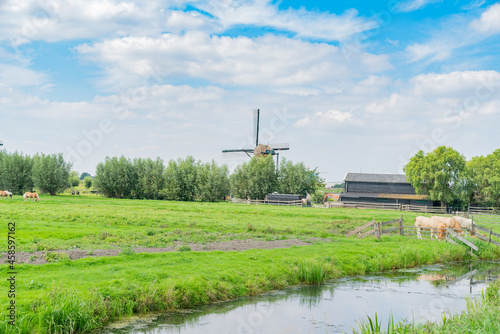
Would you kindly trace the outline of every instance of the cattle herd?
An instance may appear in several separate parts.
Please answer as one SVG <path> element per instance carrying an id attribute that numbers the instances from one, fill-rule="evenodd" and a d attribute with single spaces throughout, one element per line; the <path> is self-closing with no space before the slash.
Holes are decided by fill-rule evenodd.
<path id="1" fill-rule="evenodd" d="M 429 228 L 431 233 L 431 238 L 435 237 L 441 240 L 446 237 L 446 229 L 449 228 L 454 230 L 458 233 L 463 235 L 464 233 L 463 229 L 469 229 L 472 225 L 472 219 L 470 219 L 458 216 L 448 217 L 443 217 L 435 216 L 428 218 L 429 217 L 418 216 L 415 220 L 415 227 L 417 227 L 417 238 L 422 239 L 421 230 L 423 228 Z"/>
<path id="2" fill-rule="evenodd" d="M 23 196 L 23 197 L 25 201 L 31 199 L 33 199 L 33 201 L 40 201 L 39 195 L 35 192 L 34 193 L 28 192 L 26 192 Z M 13 196 L 13 194 L 11 192 L 7 191 L 0 191 L 0 196 L 3 200 L 3 198 L 8 197 L 12 198 Z"/>

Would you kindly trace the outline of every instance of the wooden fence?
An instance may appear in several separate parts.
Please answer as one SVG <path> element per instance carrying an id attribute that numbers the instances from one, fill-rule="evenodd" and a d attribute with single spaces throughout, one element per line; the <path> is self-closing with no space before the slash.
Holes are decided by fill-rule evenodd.
<path id="1" fill-rule="evenodd" d="M 500 213 L 500 208 L 496 207 L 492 207 L 474 206 L 469 206 L 468 211 L 469 215 L 499 215 Z"/>
<path id="2" fill-rule="evenodd" d="M 401 218 L 388 221 L 383 221 L 377 222 L 375 219 L 347 233 L 345 238 L 347 238 L 357 235 L 357 238 L 364 238 L 373 234 L 378 240 L 382 235 L 387 234 L 395 233 L 404 236 L 417 236 L 417 228 L 420 229 L 420 235 L 428 236 L 433 229 L 438 234 L 444 231 L 446 235 L 445 240 L 456 245 L 459 241 L 471 248 L 471 253 L 478 250 L 478 247 L 472 242 L 459 235 L 459 233 L 466 231 L 482 240 L 500 247 L 500 242 L 492 239 L 492 237 L 500 238 L 500 234 L 493 232 L 492 228 L 488 229 L 479 225 L 473 223 L 470 230 L 463 229 L 419 227 L 408 225 L 404 225 L 404 219 L 402 215 Z M 384 226 L 392 226 L 392 227 L 384 229 Z M 486 235 L 480 232 L 486 233 Z"/>
<path id="3" fill-rule="evenodd" d="M 400 211 L 428 213 L 439 214 L 446 214 L 446 208 L 440 207 L 431 207 L 425 206 L 400 204 L 390 203 L 373 203 L 351 202 L 336 202 L 337 204 L 331 206 L 348 208 L 371 209 L 394 210 Z"/>
<path id="4" fill-rule="evenodd" d="M 488 229 L 478 225 L 475 225 L 475 236 L 484 241 L 488 241 L 488 244 L 493 244 L 500 247 L 500 243 L 494 240 L 492 240 L 492 236 L 499 238 L 500 238 L 500 234 L 496 233 L 492 231 L 492 228 Z M 488 235 L 487 237 L 479 232 L 480 231 L 484 232 Z"/>
<path id="5" fill-rule="evenodd" d="M 232 199 L 231 202 L 234 203 L 246 204 L 257 205 L 270 205 L 291 206 L 300 206 L 304 205 L 302 200 L 291 201 L 263 200 L 252 200 L 236 199 Z"/>
<path id="6" fill-rule="evenodd" d="M 403 221 L 403 217 L 399 218 L 401 219 L 397 219 L 383 222 L 383 221 L 378 222 L 374 219 L 362 226 L 358 227 L 354 230 L 347 233 L 346 236 L 347 238 L 353 236 L 357 234 L 357 238 L 363 238 L 373 234 L 378 240 L 384 234 L 389 234 L 397 231 L 400 235 L 404 235 Z M 398 226 L 385 229 L 382 227 L 386 226 L 393 225 L 398 223 Z M 369 229 L 366 231 L 364 230 Z"/>

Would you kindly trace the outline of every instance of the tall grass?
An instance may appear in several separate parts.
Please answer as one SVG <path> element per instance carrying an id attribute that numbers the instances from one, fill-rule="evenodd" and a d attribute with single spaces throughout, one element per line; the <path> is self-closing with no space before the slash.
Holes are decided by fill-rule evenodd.
<path id="1" fill-rule="evenodd" d="M 353 328 L 353 333 L 368 334 L 400 334 L 413 333 L 417 334 L 432 333 L 468 333 L 472 334 L 481 333 L 487 334 L 492 333 L 500 333 L 500 322 L 499 318 L 500 302 L 499 293 L 500 285 L 500 281 L 496 281 L 488 286 L 485 292 L 483 291 L 481 301 L 466 299 L 467 310 L 460 314 L 448 317 L 444 316 L 441 324 L 428 322 L 423 324 L 410 323 L 405 320 L 395 324 L 392 313 L 388 321 L 387 328 L 384 332 L 382 329 L 383 323 L 379 321 L 376 312 L 373 319 L 369 316 L 358 323 L 359 331 Z"/>

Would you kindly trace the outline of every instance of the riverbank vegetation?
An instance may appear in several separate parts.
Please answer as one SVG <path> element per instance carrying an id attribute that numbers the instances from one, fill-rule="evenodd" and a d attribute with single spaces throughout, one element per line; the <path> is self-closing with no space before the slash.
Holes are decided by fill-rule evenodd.
<path id="1" fill-rule="evenodd" d="M 464 333 L 477 334 L 482 333 L 487 334 L 500 332 L 500 323 L 499 319 L 500 303 L 500 280 L 490 284 L 483 293 L 481 300 L 467 300 L 467 310 L 459 314 L 455 315 L 443 316 L 441 323 L 435 323 L 429 322 L 422 324 L 411 323 L 407 321 L 403 321 L 398 323 L 391 317 L 387 325 L 378 320 L 377 314 L 373 317 L 368 317 L 359 323 L 360 330 L 353 329 L 353 333 L 368 334 L 407 334 L 405 333 L 420 334 L 435 333 L 435 334 L 458 333 Z"/>

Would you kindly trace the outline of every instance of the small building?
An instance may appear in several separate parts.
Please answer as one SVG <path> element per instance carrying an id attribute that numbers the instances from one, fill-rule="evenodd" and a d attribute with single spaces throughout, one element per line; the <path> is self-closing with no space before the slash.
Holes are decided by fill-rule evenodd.
<path id="1" fill-rule="evenodd" d="M 265 201 L 266 204 L 277 205 L 294 205 L 301 204 L 303 199 L 304 198 L 300 195 L 292 194 L 282 194 L 275 193 L 271 194 L 267 194 Z M 310 206 L 310 202 L 309 200 L 309 204 Z"/>
<path id="2" fill-rule="evenodd" d="M 392 204 L 413 205 L 426 206 L 431 207 L 440 205 L 440 203 L 429 200 L 427 195 L 418 195 L 413 187 L 407 180 L 405 174 L 382 174 L 360 173 L 347 173 L 344 179 L 345 184 L 344 191 L 339 197 L 340 202 L 360 203 L 381 204 Z"/>

